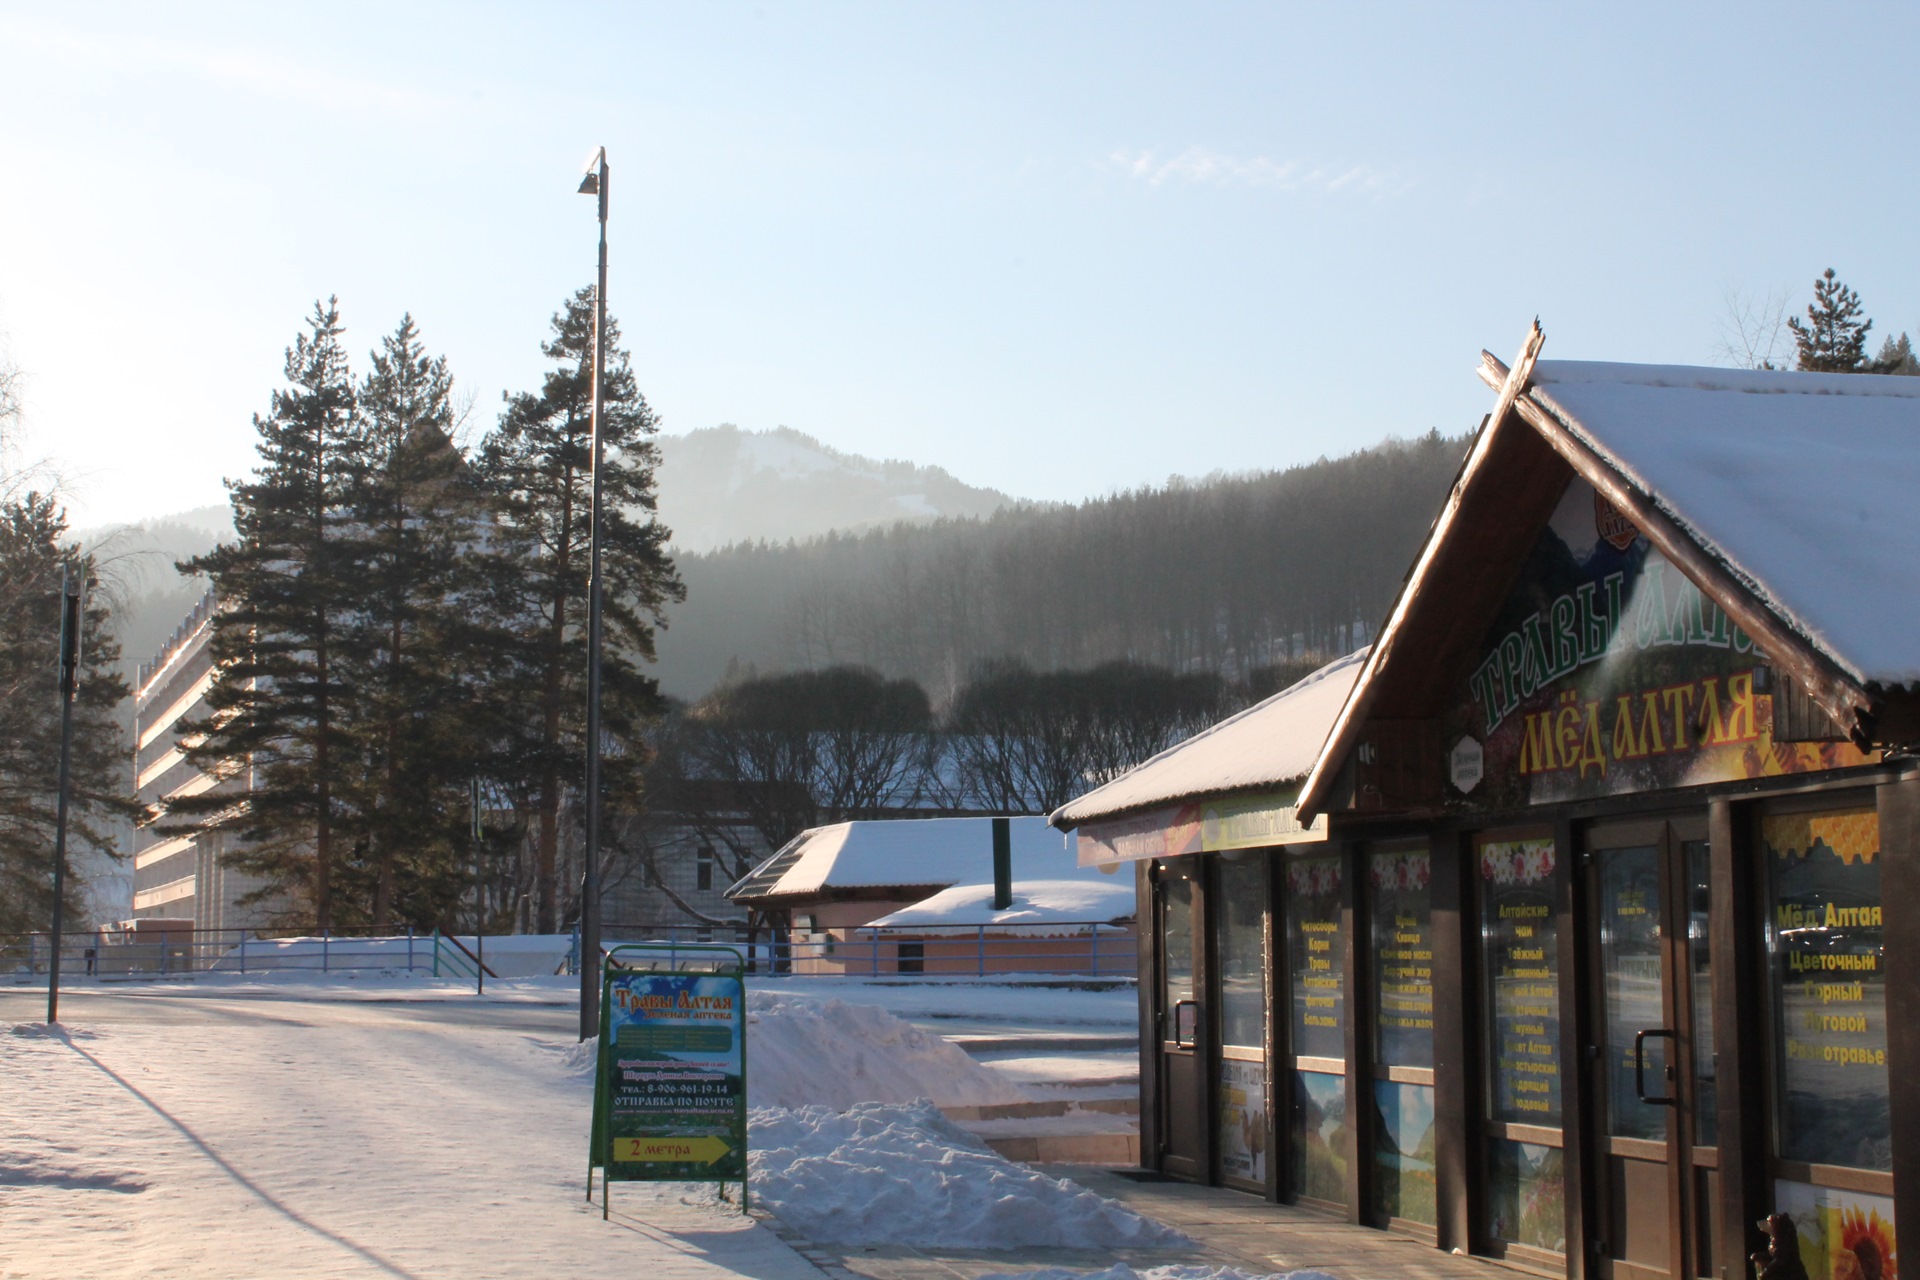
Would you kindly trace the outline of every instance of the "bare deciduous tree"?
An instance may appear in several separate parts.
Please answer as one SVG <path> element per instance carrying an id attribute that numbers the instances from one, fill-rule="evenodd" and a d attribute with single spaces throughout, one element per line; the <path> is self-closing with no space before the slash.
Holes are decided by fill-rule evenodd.
<path id="1" fill-rule="evenodd" d="M 1769 289 L 1762 295 L 1747 294 L 1730 285 L 1722 288 L 1723 314 L 1719 323 L 1719 339 L 1714 353 L 1729 364 L 1740 368 L 1773 370 L 1790 368 L 1794 345 L 1789 326 L 1789 292 L 1785 289 Z"/>

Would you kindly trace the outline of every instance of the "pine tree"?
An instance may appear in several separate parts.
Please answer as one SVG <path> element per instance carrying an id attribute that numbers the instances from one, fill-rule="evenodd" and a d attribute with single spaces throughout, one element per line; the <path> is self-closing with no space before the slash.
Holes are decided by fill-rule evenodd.
<path id="1" fill-rule="evenodd" d="M 342 733 L 350 743 L 348 789 L 357 823 L 354 899 L 377 929 L 390 926 L 397 907 L 409 921 L 437 924 L 451 913 L 469 882 L 464 867 L 468 786 L 478 764 L 476 710 L 485 663 L 475 608 L 482 581 L 474 570 L 487 538 L 484 501 L 453 438 L 453 379 L 443 358 L 428 358 L 410 314 L 371 356 L 371 370 L 360 385 L 349 453 L 356 468 L 342 559 L 352 573 L 354 603 L 340 645 L 342 678 L 351 698 Z"/>
<path id="2" fill-rule="evenodd" d="M 67 920 L 84 923 L 80 902 L 81 878 L 74 873 L 74 853 L 85 848 L 118 857 L 109 825 L 113 818 L 134 816 L 138 809 L 126 795 L 126 752 L 114 712 L 129 690 L 115 671 L 119 656 L 92 558 L 64 540 L 66 519 L 51 496 L 31 492 L 0 506 L 0 664 L 0 934 L 47 929 L 51 920 L 61 706 L 57 680 L 63 569 L 83 575 L 86 588 L 72 744 L 66 894 Z"/>
<path id="3" fill-rule="evenodd" d="M 1904 376 L 1920 376 L 1920 358 L 1916 358 L 1911 339 L 1904 331 L 1896 338 L 1889 336 L 1884 339 L 1878 355 L 1873 363 L 1873 372 Z"/>
<path id="4" fill-rule="evenodd" d="M 259 463 L 252 479 L 229 483 L 237 540 L 180 566 L 183 572 L 205 574 L 220 602 L 210 643 L 218 674 L 207 695 L 210 713 L 188 729 L 184 753 L 194 766 L 224 781 L 251 772 L 242 805 L 227 786 L 169 803 L 169 829 L 226 829 L 242 842 L 233 864 L 268 878 L 272 890 L 285 895 L 286 912 L 325 929 L 336 924 L 335 862 L 348 764 L 343 723 L 347 697 L 339 666 L 345 622 L 356 603 L 343 526 L 358 477 L 355 456 L 355 393 L 344 348 L 336 298 L 318 305 L 284 361 L 288 389 L 274 392 L 270 414 L 256 417 Z"/>
<path id="5" fill-rule="evenodd" d="M 504 675 L 499 699 L 509 739 L 496 771 L 516 782 L 534 816 L 534 929 L 556 931 L 563 915 L 559 869 L 560 822 L 564 795 L 578 792 L 583 778 L 588 556 L 591 494 L 590 445 L 594 299 L 590 288 L 578 291 L 555 316 L 542 352 L 553 362 L 539 391 L 509 395 L 497 428 L 483 446 L 478 465 L 499 507 L 500 556 L 492 576 L 495 608 L 504 625 L 495 666 Z M 663 707 L 655 681 L 640 669 L 654 658 L 654 628 L 664 625 L 664 607 L 685 595 L 665 548 L 669 533 L 654 516 L 657 418 L 643 398 L 609 316 L 604 396 L 603 671 L 604 795 L 637 799 L 646 748 L 640 731 Z"/>
<path id="6" fill-rule="evenodd" d="M 1815 283 L 1815 301 L 1807 306 L 1807 323 L 1791 317 L 1788 322 L 1798 350 L 1797 368 L 1802 371 L 1852 373 L 1868 371 L 1865 342 L 1873 321 L 1862 318 L 1859 294 L 1837 280 L 1834 270 L 1829 267 Z"/>

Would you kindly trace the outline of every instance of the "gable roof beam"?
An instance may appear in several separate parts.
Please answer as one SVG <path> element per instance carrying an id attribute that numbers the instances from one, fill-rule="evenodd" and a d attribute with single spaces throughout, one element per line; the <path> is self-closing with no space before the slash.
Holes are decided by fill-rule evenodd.
<path id="1" fill-rule="evenodd" d="M 1503 381 L 1493 410 L 1483 425 L 1416 562 L 1408 574 L 1387 621 L 1379 633 L 1303 785 L 1297 803 L 1299 821 L 1310 824 L 1319 813 L 1340 767 L 1380 691 L 1376 676 L 1394 652 L 1410 612 L 1423 587 L 1436 570 L 1438 554 L 1460 514 L 1465 494 L 1485 467 L 1493 445 L 1528 380 L 1544 342 L 1544 334 L 1536 316 L 1509 375 Z"/>

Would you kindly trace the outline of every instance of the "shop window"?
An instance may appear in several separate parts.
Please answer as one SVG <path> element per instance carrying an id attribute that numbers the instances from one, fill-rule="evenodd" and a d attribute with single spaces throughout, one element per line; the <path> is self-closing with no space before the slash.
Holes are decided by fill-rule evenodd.
<path id="1" fill-rule="evenodd" d="M 1774 1027 L 1775 1210 L 1793 1217 L 1810 1280 L 1866 1280 L 1895 1274 L 1897 1263 L 1891 1170 L 1891 1133 L 1878 817 L 1868 805 L 1811 812 L 1771 812 L 1761 818 L 1761 841 L 1769 878 L 1765 923 Z"/>
<path id="2" fill-rule="evenodd" d="M 1384 1065 L 1431 1069 L 1433 1062 L 1432 936 L 1430 918 L 1431 859 L 1425 841 L 1380 847 L 1367 853 L 1367 862 L 1374 957 L 1374 1050 L 1376 1061 Z"/>
<path id="3" fill-rule="evenodd" d="M 1286 898 L 1292 986 L 1292 1051 L 1296 1056 L 1345 1060 L 1344 940 L 1341 905 L 1342 871 L 1340 857 L 1295 858 L 1286 864 Z"/>
<path id="4" fill-rule="evenodd" d="M 1299 1196 L 1339 1204 L 1346 1202 L 1348 1131 L 1344 1075 L 1323 1072 L 1295 1071 L 1293 1164 L 1294 1186 Z"/>
<path id="5" fill-rule="evenodd" d="M 1886 1171 L 1892 1168 L 1877 813 L 1868 807 L 1817 813 L 1767 815 L 1761 824 L 1771 888 L 1767 926 L 1774 1016 L 1779 1029 L 1776 1097 L 1777 1153 L 1781 1160 Z"/>
<path id="6" fill-rule="evenodd" d="M 1266 927 L 1267 874 L 1264 854 L 1226 854 L 1217 861 L 1214 901 L 1219 908 L 1209 912 L 1213 924 L 1220 1032 L 1218 1072 L 1217 1143 L 1219 1170 L 1224 1181 L 1253 1189 L 1266 1189 L 1269 1124 L 1267 1064 Z"/>
<path id="7" fill-rule="evenodd" d="M 1292 1148 L 1294 1189 L 1299 1196 L 1340 1204 L 1346 1203 L 1347 1163 L 1350 1144 L 1346 1099 L 1346 1019 L 1342 859 L 1337 856 L 1295 857 L 1284 863 L 1293 1080 Z"/>
<path id="8" fill-rule="evenodd" d="M 1564 1163 L 1562 1150 L 1552 1146 L 1496 1138 L 1488 1143 L 1491 1171 L 1488 1204 L 1487 1235 L 1497 1240 L 1557 1253 L 1565 1251 Z"/>
<path id="9" fill-rule="evenodd" d="M 1481 917 L 1481 961 L 1487 1059 L 1485 1109 L 1488 1151 L 1485 1232 L 1494 1241 L 1554 1252 L 1564 1252 L 1565 1211 L 1560 1058 L 1560 986 L 1557 896 L 1559 854 L 1550 832 L 1481 836 L 1474 843 Z"/>
<path id="10" fill-rule="evenodd" d="M 1372 952 L 1373 1079 L 1370 1097 L 1374 1108 L 1371 1201 L 1377 1218 L 1433 1225 L 1436 1221 L 1434 1130 L 1432 933 L 1430 915 L 1431 857 L 1425 841 L 1375 845 L 1364 854 Z"/>
<path id="11" fill-rule="evenodd" d="M 1717 1146 L 1717 1059 L 1714 1049 L 1712 1009 L 1711 934 L 1709 844 L 1703 840 L 1689 840 L 1682 843 L 1682 855 L 1686 861 L 1688 978 L 1692 985 L 1691 995 L 1694 1092 L 1694 1144 L 1700 1147 Z"/>
<path id="12" fill-rule="evenodd" d="M 1191 1044 L 1195 1030 L 1182 1019 L 1192 1017 L 1194 1008 L 1193 884 L 1181 875 L 1164 878 L 1161 956 L 1163 989 L 1161 1003 L 1162 1039 L 1169 1042 Z"/>
<path id="13" fill-rule="evenodd" d="M 1266 1042 L 1266 1009 L 1264 953 L 1266 880 L 1264 864 L 1255 857 L 1245 857 L 1232 861 L 1222 859 L 1218 868 L 1219 910 L 1212 913 L 1216 923 L 1215 950 L 1219 970 L 1220 1036 L 1222 1045 L 1260 1051 L 1263 1056 Z"/>
<path id="14" fill-rule="evenodd" d="M 1433 1085 L 1402 1083 L 1377 1077 L 1373 1082 L 1373 1101 L 1375 1109 L 1375 1150 L 1372 1199 L 1375 1211 L 1383 1218 L 1433 1226 L 1437 1221 L 1434 1107 Z"/>
<path id="15" fill-rule="evenodd" d="M 1531 839 L 1482 841 L 1478 849 L 1482 910 L 1482 952 L 1489 1017 L 1488 1116 L 1497 1122 L 1559 1127 L 1561 1120 L 1561 1087 L 1559 1065 L 1559 956 L 1554 894 L 1555 846 L 1551 836 Z"/>

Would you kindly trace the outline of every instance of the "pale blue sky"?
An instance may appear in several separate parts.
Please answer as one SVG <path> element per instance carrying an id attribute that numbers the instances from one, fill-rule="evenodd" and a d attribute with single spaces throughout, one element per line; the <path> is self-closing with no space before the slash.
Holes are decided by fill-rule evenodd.
<path id="1" fill-rule="evenodd" d="M 1789 290 L 1797 308 L 1828 264 L 1861 290 L 1879 331 L 1920 327 L 1920 256 L 1916 255 L 1919 11 L 1912 6 L 1626 6 L 879 4 L 93 6 L 0 3 L 0 326 L 29 378 L 29 451 L 55 455 L 73 472 L 76 523 L 139 518 L 221 499 L 219 480 L 251 466 L 251 413 L 266 407 L 284 349 L 315 297 L 338 292 L 359 354 L 410 309 L 491 422 L 501 390 L 533 384 L 547 315 L 593 268 L 592 201 L 572 193 L 581 159 L 603 142 L 614 164 L 611 303 L 666 428 L 795 426 L 847 451 L 911 458 L 1026 497 L 1074 498 L 1188 473 L 1286 465 L 1400 435 L 1471 428 L 1490 399 L 1471 373 L 1482 345 L 1508 358 L 1537 312 L 1553 357 L 1713 362 L 1725 290 Z"/>

